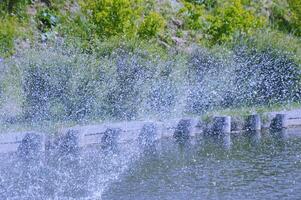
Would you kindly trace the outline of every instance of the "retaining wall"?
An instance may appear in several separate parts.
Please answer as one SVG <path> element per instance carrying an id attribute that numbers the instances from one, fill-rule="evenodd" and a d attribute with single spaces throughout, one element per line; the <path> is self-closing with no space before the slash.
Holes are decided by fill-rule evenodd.
<path id="1" fill-rule="evenodd" d="M 78 126 L 62 129 L 58 131 L 57 137 L 50 137 L 43 133 L 31 132 L 20 132 L 4 134 L 0 134 L 0 153 L 11 153 L 26 150 L 34 147 L 36 151 L 44 151 L 51 147 L 60 146 L 65 146 L 70 149 L 72 145 L 81 148 L 93 145 L 100 145 L 103 149 L 115 143 L 119 145 L 128 144 L 138 139 L 142 141 L 153 142 L 168 137 L 180 141 L 203 135 L 221 135 L 233 133 L 231 118 L 230 116 L 213 117 L 208 123 L 195 118 L 177 119 L 165 121 L 137 121 L 109 123 L 105 123 L 97 125 Z M 296 112 L 292 114 L 281 113 L 279 114 L 273 113 L 268 128 L 279 129 L 287 129 L 286 133 L 293 135 L 301 134 L 301 113 Z M 267 124 L 262 124 L 260 116 L 255 114 L 247 117 L 246 121 L 238 122 L 242 124 L 239 129 L 236 126 L 236 132 L 244 132 L 258 134 L 262 128 L 267 128 Z M 71 138 L 74 143 L 71 143 Z"/>

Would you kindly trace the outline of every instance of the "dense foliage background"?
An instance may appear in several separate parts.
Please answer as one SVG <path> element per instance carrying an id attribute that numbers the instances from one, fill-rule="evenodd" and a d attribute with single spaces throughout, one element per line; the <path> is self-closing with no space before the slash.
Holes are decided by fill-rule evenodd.
<path id="1" fill-rule="evenodd" d="M 301 63 L 301 1 L 296 0 L 138 0 L 1 0 L 0 4 L 0 98 L 1 118 L 44 119 L 59 119 L 57 120 L 92 118 L 96 116 L 106 118 L 131 119 L 145 116 L 187 112 L 192 113 L 201 113 L 207 110 L 242 105 L 265 105 L 300 101 Z"/>
<path id="2" fill-rule="evenodd" d="M 253 40 L 261 37 L 260 32 L 270 35 L 273 42 L 288 36 L 290 41 L 297 41 L 300 45 L 301 27 L 301 2 L 297 0 L 258 0 L 254 1 L 244 0 L 159 0 L 155 1 L 147 0 L 70 0 L 66 1 L 56 0 L 1 0 L 0 5 L 0 42 L 1 48 L 0 52 L 2 56 L 11 56 L 21 46 L 35 45 L 39 41 L 56 40 L 60 38 L 74 42 L 85 50 L 97 48 L 96 43 L 111 40 L 117 45 L 122 41 L 131 40 L 152 40 L 152 43 L 168 48 L 180 45 L 182 50 L 196 42 L 206 46 L 221 45 L 234 45 L 240 40 Z"/>

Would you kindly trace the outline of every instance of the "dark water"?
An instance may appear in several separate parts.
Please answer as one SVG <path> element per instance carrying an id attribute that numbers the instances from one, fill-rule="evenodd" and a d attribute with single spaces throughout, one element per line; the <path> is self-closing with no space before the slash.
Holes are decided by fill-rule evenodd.
<path id="1" fill-rule="evenodd" d="M 168 199 L 172 200 L 177 199 L 301 199 L 301 138 L 273 138 L 269 136 L 265 136 L 255 143 L 253 139 L 239 137 L 232 140 L 232 147 L 228 149 L 221 147 L 210 142 L 197 142 L 191 145 L 179 145 L 170 141 L 162 141 L 160 150 L 144 157 L 116 182 L 112 183 L 109 190 L 104 193 L 103 199 L 120 199 L 125 200 L 142 199 L 146 200 L 151 199 Z"/>
<path id="2" fill-rule="evenodd" d="M 120 199 L 124 200 L 175 199 L 301 199 L 301 138 L 295 137 L 288 138 L 265 135 L 260 138 L 238 137 L 232 138 L 231 146 L 207 139 L 191 140 L 180 144 L 171 139 L 163 140 L 144 151 L 139 150 L 137 143 L 125 144 L 114 150 L 105 150 L 97 147 L 89 148 L 85 150 L 75 149 L 67 153 L 60 150 L 47 152 L 47 157 L 43 154 L 34 154 L 25 158 L 17 154 L 1 155 L 0 160 L 0 200 L 7 200 L 45 200 L 101 199 L 108 200 Z"/>

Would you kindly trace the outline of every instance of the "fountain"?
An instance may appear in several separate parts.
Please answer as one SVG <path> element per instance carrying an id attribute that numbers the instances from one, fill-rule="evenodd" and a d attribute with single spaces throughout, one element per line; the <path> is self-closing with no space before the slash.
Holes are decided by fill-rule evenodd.
<path id="1" fill-rule="evenodd" d="M 227 58 L 219 58 L 212 55 L 205 49 L 196 48 L 185 63 L 176 55 L 168 60 L 152 56 L 150 61 L 144 51 L 132 53 L 119 49 L 109 57 L 95 57 L 78 52 L 54 48 L 43 50 L 32 50 L 14 60 L 2 61 L 4 73 L 0 75 L 0 80 L 6 88 L 1 95 L 1 118 L 5 125 L 49 123 L 52 128 L 56 122 L 66 122 L 63 126 L 48 130 L 43 126 L 34 131 L 13 132 L 9 129 L 4 130 L 0 137 L 0 199 L 50 199 L 197 199 L 265 199 L 284 198 L 295 199 L 300 197 L 300 139 L 295 135 L 300 135 L 301 115 L 300 110 L 294 112 L 265 113 L 268 117 L 253 112 L 238 121 L 233 115 L 211 115 L 205 120 L 204 116 L 216 109 L 233 108 L 241 106 L 267 105 L 274 102 L 297 101 L 301 92 L 295 87 L 297 78 L 300 74 L 295 69 L 295 65 L 284 57 L 275 60 L 272 53 L 266 52 L 262 55 L 257 53 L 250 55 L 243 50 L 234 52 Z M 265 65 L 278 72 L 269 78 L 269 71 L 260 67 Z M 19 82 L 14 80 L 15 72 L 20 78 Z M 236 122 L 242 126 L 234 126 Z"/>

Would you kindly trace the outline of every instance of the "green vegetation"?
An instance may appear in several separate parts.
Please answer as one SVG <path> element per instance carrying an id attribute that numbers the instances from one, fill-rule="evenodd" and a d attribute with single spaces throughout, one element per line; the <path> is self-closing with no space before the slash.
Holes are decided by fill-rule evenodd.
<path id="1" fill-rule="evenodd" d="M 4 63 L 3 80 L 0 79 L 1 97 L 1 109 L 0 113 L 6 113 L 5 108 L 14 107 L 18 108 L 15 117 L 25 120 L 32 120 L 36 121 L 45 120 L 61 121 L 70 120 L 81 120 L 97 118 L 106 119 L 130 119 L 140 117 L 144 114 L 156 114 L 156 111 L 166 110 L 166 114 L 176 103 L 168 104 L 170 98 L 180 94 L 178 89 L 182 85 L 184 80 L 181 80 L 185 72 L 185 59 L 179 55 L 170 55 L 163 58 L 159 52 L 152 52 L 136 48 L 131 51 L 126 47 L 113 50 L 109 56 L 106 54 L 97 57 L 94 55 L 83 53 L 78 49 L 72 49 L 69 47 L 59 45 L 51 48 L 37 47 L 32 50 L 27 50 L 21 54 L 19 58 L 9 59 Z M 150 98 L 154 99 L 149 102 Z"/>
<path id="2" fill-rule="evenodd" d="M 0 55 L 5 55 L 3 56 L 9 55 L 13 53 L 14 41 L 16 32 L 15 23 L 16 23 L 14 19 L 15 18 L 0 18 L 1 29 L 0 30 Z"/>
<path id="3" fill-rule="evenodd" d="M 209 36 L 210 41 L 214 43 L 221 43 L 233 40 L 235 36 L 248 36 L 263 27 L 265 23 L 265 18 L 256 16 L 255 13 L 250 10 L 245 9 L 241 1 L 239 0 L 230 0 L 215 9 L 212 14 L 208 19 L 209 26 L 206 28 L 206 32 Z"/>
<path id="4" fill-rule="evenodd" d="M 159 14 L 155 12 L 152 12 L 148 14 L 143 21 L 138 30 L 138 33 L 139 37 L 147 39 L 153 37 L 157 36 L 158 33 L 163 32 L 164 26 L 165 26 L 165 22 L 162 16 Z"/>
<path id="5" fill-rule="evenodd" d="M 135 1 L 125 0 L 96 0 L 98 1 L 91 0 L 83 1 L 81 5 L 85 13 L 89 20 L 95 27 L 95 32 L 102 38 L 110 37 L 117 35 L 131 34 L 135 31 L 136 25 L 136 20 L 138 19 L 142 12 L 139 6 L 139 1 L 133 0 Z"/>
<path id="6" fill-rule="evenodd" d="M 275 1 L 271 8 L 271 21 L 274 25 L 277 28 L 282 31 L 284 31 L 288 33 L 291 33 L 297 36 L 301 36 L 301 7 L 301 2 L 297 0 L 292 0 L 282 1 L 278 0 L 276 1 Z"/>
<path id="7" fill-rule="evenodd" d="M 236 105 L 243 106 L 264 106 L 299 101 L 301 97 L 301 74 L 301 4 L 299 0 L 278 0 L 262 1 L 240 0 L 164 0 L 160 1 L 146 0 L 56 0 L 52 1 L 46 0 L 37 1 L 25 0 L 5 0 L 0 2 L 0 69 L 6 69 L 7 78 L 0 79 L 0 101 L 2 110 L 10 102 L 16 103 L 16 111 L 25 119 L 55 119 L 59 120 L 91 118 L 102 115 L 111 118 L 136 118 L 143 108 L 143 114 L 156 109 L 163 111 L 174 106 L 174 101 L 178 94 L 185 91 L 176 89 L 172 85 L 193 86 L 198 95 L 188 95 L 189 102 L 183 110 L 200 113 L 206 110 L 214 110 L 218 105 L 220 109 L 231 108 Z M 180 80 L 179 75 L 187 76 L 188 81 Z M 219 80 L 219 85 L 215 85 L 210 79 Z M 154 102 L 144 102 L 146 96 Z M 232 88 L 239 82 L 239 88 Z M 118 95 L 110 97 L 110 92 Z M 156 102 L 159 98 L 163 102 Z M 153 87 L 154 91 L 147 87 Z M 166 93 L 172 93 L 169 97 Z"/>
<path id="8" fill-rule="evenodd" d="M 36 17 L 37 17 L 38 27 L 41 32 L 46 32 L 53 29 L 57 24 L 58 23 L 58 19 L 54 12 L 52 10 L 46 9 L 44 9 L 39 11 Z"/>
<path id="9" fill-rule="evenodd" d="M 90 27 L 90 32 L 94 35 L 93 37 L 103 41 L 112 37 L 117 37 L 129 39 L 137 37 L 143 39 L 149 39 L 155 37 L 164 30 L 165 25 L 165 21 L 161 14 L 148 7 L 149 2 L 140 0 L 100 0 L 98 1 L 90 0 L 81 2 L 81 5 L 83 12 L 87 18 L 87 22 L 92 25 Z"/>
<path id="10" fill-rule="evenodd" d="M 274 43 L 276 47 L 278 42 L 290 37 L 294 40 L 300 40 L 301 28 L 301 4 L 299 0 L 275 0 L 269 1 L 229 0 L 182 0 L 174 1 L 166 0 L 162 1 L 138 0 L 104 0 L 52 1 L 6 0 L 0 2 L 0 9 L 1 25 L 0 42 L 1 46 L 0 55 L 5 56 L 14 54 L 14 39 L 28 39 L 21 35 L 16 36 L 15 32 L 33 32 L 34 39 L 30 38 L 33 45 L 41 41 L 51 42 L 61 38 L 73 44 L 74 42 L 86 52 L 98 48 L 97 44 L 110 40 L 119 41 L 149 40 L 168 49 L 176 47 L 180 42 L 184 50 L 192 44 L 196 43 L 210 47 L 217 45 L 227 46 L 231 48 L 236 45 L 238 41 L 254 39 L 260 39 L 259 32 L 268 32 L 273 33 L 272 39 L 266 45 Z M 20 26 L 24 29 L 16 31 Z M 37 40 L 39 36 L 42 40 Z"/>
<path id="11" fill-rule="evenodd" d="M 254 114 L 259 114 L 261 117 L 263 123 L 265 123 L 268 119 L 268 112 L 287 111 L 292 110 L 301 107 L 300 103 L 298 102 L 299 103 L 283 104 L 273 104 L 266 106 L 255 106 L 239 107 L 222 109 L 218 109 L 208 112 L 200 117 L 202 118 L 201 119 L 208 123 L 210 119 L 211 121 L 213 116 L 231 116 L 233 121 L 243 122 L 246 120 L 247 116 Z"/>
<path id="12" fill-rule="evenodd" d="M 274 112 L 286 110 L 292 110 L 296 108 L 300 108 L 300 103 L 293 103 L 291 104 L 272 104 L 268 106 L 254 106 L 231 108 L 223 109 L 219 110 L 215 110 L 207 113 L 202 117 L 206 118 L 209 116 L 215 116 L 224 115 L 241 117 L 250 115 L 256 113 L 261 115 L 270 112 Z"/>
<path id="13" fill-rule="evenodd" d="M 204 40 L 208 40 L 212 44 L 220 43 L 219 44 L 231 41 L 237 37 L 248 36 L 261 28 L 265 25 L 265 18 L 261 16 L 256 16 L 252 10 L 247 10 L 244 6 L 240 0 L 229 0 L 231 1 L 220 2 L 219 6 L 212 7 L 213 3 L 206 4 L 206 2 L 200 3 L 200 1 L 194 1 L 194 3 L 184 2 L 184 6 L 179 12 L 184 15 L 185 23 L 187 26 L 186 28 L 194 30 L 201 30 L 204 36 Z M 206 5 L 211 7 L 210 11 L 206 10 Z"/>
<path id="14" fill-rule="evenodd" d="M 24 15 L 26 6 L 27 6 L 30 1 L 28 0 L 4 0 L 0 2 L 0 14 L 3 15 L 9 14 L 13 14 L 19 17 L 22 17 Z"/>

